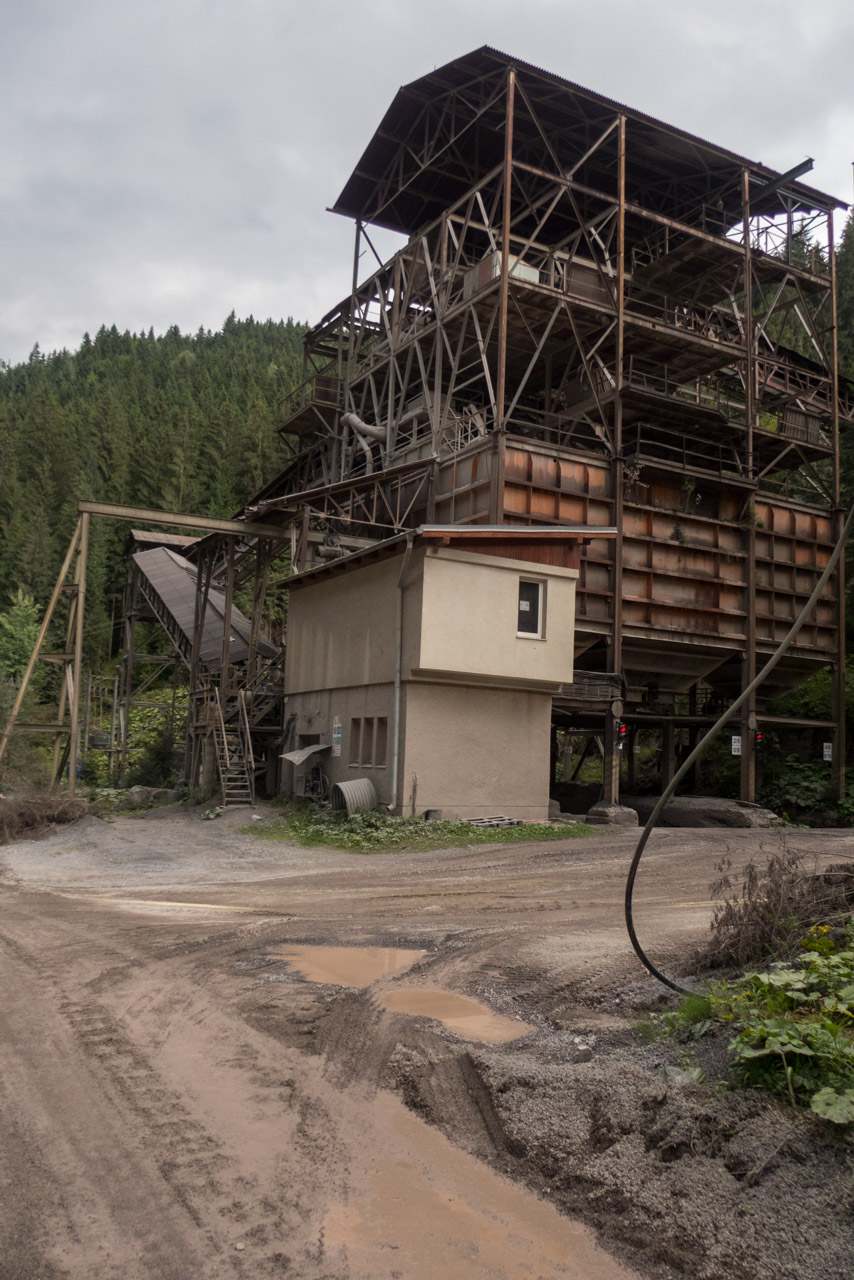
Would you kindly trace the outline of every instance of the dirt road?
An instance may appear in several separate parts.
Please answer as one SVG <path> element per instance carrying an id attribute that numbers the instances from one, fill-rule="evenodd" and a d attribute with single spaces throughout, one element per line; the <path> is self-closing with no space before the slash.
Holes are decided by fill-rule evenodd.
<path id="1" fill-rule="evenodd" d="M 616 1019 L 596 1003 L 644 978 L 623 937 L 619 905 L 632 836 L 618 833 L 560 844 L 369 856 L 274 845 L 237 830 L 246 814 L 211 824 L 192 815 L 152 816 L 107 824 L 92 818 L 49 837 L 0 849 L 0 1274 L 7 1280 L 297 1277 L 301 1280 L 488 1280 L 626 1280 L 632 1243 L 614 1238 L 607 1252 L 589 1231 L 520 1184 L 511 1145 L 466 1040 L 436 1022 L 390 1009 L 403 987 L 468 995 L 540 1038 L 594 1035 Z M 776 833 L 671 831 L 655 836 L 639 893 L 639 928 L 664 962 L 704 928 L 710 865 L 727 844 L 736 860 L 786 838 Z M 411 965 L 364 986 L 308 981 L 281 948 L 301 944 L 403 948 L 420 953 Z M 853 849 L 851 836 L 793 831 L 788 842 L 830 855 Z"/>

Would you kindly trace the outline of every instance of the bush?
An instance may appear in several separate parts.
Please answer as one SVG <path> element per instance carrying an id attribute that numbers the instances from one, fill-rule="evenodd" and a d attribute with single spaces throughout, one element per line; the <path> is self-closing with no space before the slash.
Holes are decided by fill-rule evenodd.
<path id="1" fill-rule="evenodd" d="M 827 924 L 815 926 L 804 940 L 805 948 L 792 963 L 776 962 L 765 972 L 749 972 L 733 984 L 722 983 L 710 989 L 710 1009 L 713 1020 L 732 1023 L 739 1031 L 729 1046 L 735 1056 L 734 1073 L 740 1083 L 785 1096 L 795 1106 L 807 1106 L 824 1118 L 840 1124 L 854 1123 L 854 922 L 849 918 L 845 929 L 835 931 Z"/>
<path id="2" fill-rule="evenodd" d="M 171 786 L 175 778 L 174 755 L 174 731 L 168 722 L 154 734 L 150 736 L 129 767 L 127 781 L 128 786 L 166 787 Z"/>
<path id="3" fill-rule="evenodd" d="M 819 761 L 802 762 L 790 754 L 784 760 L 771 762 L 766 768 L 766 775 L 759 793 L 759 802 L 781 815 L 795 812 L 812 812 L 837 808 L 837 799 L 833 787 L 829 764 Z"/>

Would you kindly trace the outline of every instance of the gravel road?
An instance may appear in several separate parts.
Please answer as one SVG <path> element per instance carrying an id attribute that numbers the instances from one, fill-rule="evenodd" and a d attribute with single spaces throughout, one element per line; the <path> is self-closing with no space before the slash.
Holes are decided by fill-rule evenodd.
<path id="1" fill-rule="evenodd" d="M 559 843 L 369 856 L 271 843 L 241 831 L 247 812 L 210 823 L 193 814 L 155 811 L 107 823 L 91 817 L 49 836 L 0 848 L 0 1153 L 0 1272 L 5 1280 L 148 1280 L 289 1277 L 305 1280 L 553 1280 L 623 1280 L 634 1275 L 689 1276 L 676 1257 L 634 1247 L 606 1216 L 592 1217 L 599 1239 L 532 1172 L 488 1079 L 525 1046 L 542 1060 L 625 1024 L 620 1005 L 649 986 L 624 937 L 619 906 L 633 836 L 619 832 Z M 638 893 L 638 927 L 660 963 L 675 964 L 706 927 L 711 863 L 725 851 L 737 861 L 789 844 L 830 860 L 853 852 L 854 840 L 846 833 L 673 830 L 655 834 Z M 389 993 L 405 984 L 462 993 L 535 1030 L 534 1037 L 491 1048 L 488 1070 L 473 1045 L 429 1019 L 389 1011 Z M 284 944 L 410 948 L 424 953 L 408 971 L 353 988 L 306 981 L 281 952 Z"/>

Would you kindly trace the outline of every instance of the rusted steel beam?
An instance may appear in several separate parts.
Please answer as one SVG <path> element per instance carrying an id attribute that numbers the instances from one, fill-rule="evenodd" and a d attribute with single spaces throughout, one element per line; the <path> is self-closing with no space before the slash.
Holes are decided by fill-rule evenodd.
<path id="1" fill-rule="evenodd" d="M 498 330 L 498 358 L 496 378 L 496 398 L 497 430 L 502 431 L 505 425 L 507 341 L 507 326 L 510 264 L 510 224 L 513 172 L 513 139 L 516 79 L 515 70 L 511 67 L 507 74 L 505 122 L 505 141 L 503 187 L 503 198 L 500 291 Z"/>
<path id="2" fill-rule="evenodd" d="M 228 534 L 236 534 L 248 537 L 266 537 L 283 540 L 289 536 L 287 532 L 278 527 L 233 520 L 202 516 L 194 514 L 168 512 L 152 509 L 132 507 L 121 504 L 113 504 L 88 501 L 81 501 L 77 504 L 79 513 L 164 526 L 174 526 Z"/>
<path id="3" fill-rule="evenodd" d="M 837 617 L 837 648 L 833 670 L 834 705 L 836 720 L 832 751 L 833 780 L 840 801 L 844 800 L 846 791 L 846 641 L 845 558 L 843 551 L 836 577 Z M 838 342 L 838 306 L 836 288 L 836 253 L 833 214 L 831 210 L 828 215 L 827 244 L 831 284 L 831 325 L 830 348 L 832 391 L 833 488 L 834 532 L 836 540 L 840 537 L 845 516 L 841 503 L 840 483 L 841 479 Z"/>
<path id="4" fill-rule="evenodd" d="M 753 478 L 753 443 L 756 385 L 755 347 L 756 340 L 753 311 L 753 291 L 754 285 L 751 238 L 751 218 L 749 170 L 742 169 L 743 264 L 744 321 L 746 356 L 745 367 L 746 439 L 745 460 L 748 477 Z M 746 646 L 742 667 L 742 688 L 746 688 L 756 677 L 756 514 L 750 502 L 747 507 L 746 608 Z M 753 804 L 756 797 L 756 756 L 754 735 L 756 727 L 756 699 L 755 694 L 744 704 L 741 719 L 742 751 L 740 765 L 740 799 Z"/>
<path id="5" fill-rule="evenodd" d="M 625 274 L 626 124 L 625 116 L 620 116 L 618 131 L 618 223 L 616 307 L 617 311 L 613 445 L 611 469 L 613 520 L 617 533 L 613 548 L 612 573 L 612 629 L 608 647 L 608 668 L 622 677 L 623 667 L 623 600 L 624 592 L 623 569 L 624 471 L 623 448 L 623 409 L 625 314 Z M 619 718 L 611 712 L 606 723 L 606 749 L 603 797 L 606 804 L 618 804 L 620 787 L 621 746 L 614 721 Z"/>

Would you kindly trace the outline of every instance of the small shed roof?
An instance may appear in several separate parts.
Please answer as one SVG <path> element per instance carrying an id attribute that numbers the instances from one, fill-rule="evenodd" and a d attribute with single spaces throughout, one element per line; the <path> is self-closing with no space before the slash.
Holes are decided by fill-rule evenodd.
<path id="1" fill-rule="evenodd" d="M 616 527 L 553 525 L 423 525 L 409 533 L 405 532 L 285 579 L 288 588 L 298 588 L 331 576 L 335 576 L 366 564 L 404 554 L 408 539 L 413 546 L 445 546 L 530 562 L 545 566 L 570 567 L 577 548 L 593 539 L 617 537 Z"/>

